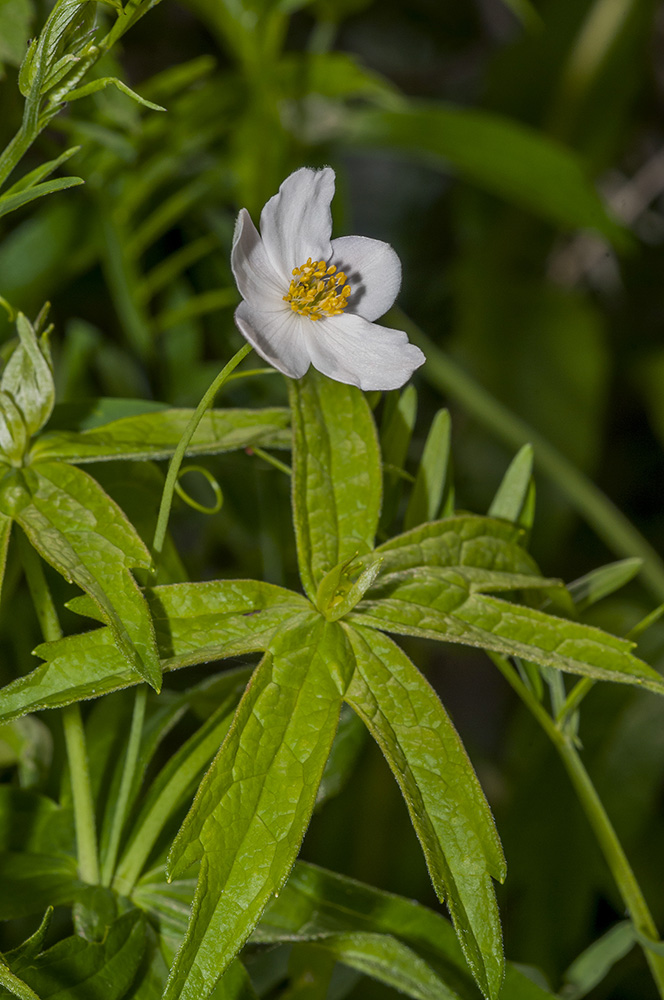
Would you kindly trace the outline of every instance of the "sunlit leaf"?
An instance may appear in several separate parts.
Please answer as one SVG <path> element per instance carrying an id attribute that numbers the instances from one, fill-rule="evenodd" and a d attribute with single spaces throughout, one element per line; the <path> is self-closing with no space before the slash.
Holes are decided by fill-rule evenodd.
<path id="1" fill-rule="evenodd" d="M 501 930 L 491 877 L 504 880 L 505 862 L 491 813 L 458 735 L 434 692 L 403 652 L 388 638 L 360 628 L 347 631 L 357 666 L 345 699 L 361 717 L 382 749 L 400 786 L 423 849 L 434 888 L 441 899 L 445 899 L 470 968 L 483 991 L 492 998 L 498 995 L 504 972 Z"/>
<path id="2" fill-rule="evenodd" d="M 69 462 L 80 463 L 110 459 L 160 459 L 172 455 L 192 415 L 192 410 L 168 409 L 128 416 L 81 432 L 55 431 L 46 432 L 35 441 L 31 453 L 33 461 L 60 459 Z M 276 447 L 288 447 L 290 443 L 288 410 L 273 408 L 260 410 L 242 410 L 232 409 L 211 411 L 205 414 L 187 451 L 187 455 L 212 454 L 257 445 Z"/>
<path id="3" fill-rule="evenodd" d="M 121 511 L 95 481 L 78 469 L 58 463 L 40 463 L 21 471 L 17 470 L 3 479 L 1 501 L 4 512 L 15 518 L 39 553 L 67 579 L 74 582 L 90 595 L 100 608 L 127 663 L 154 687 L 160 688 L 161 674 L 153 627 L 146 603 L 131 573 L 132 569 L 149 567 L 149 553 Z"/>
<path id="4" fill-rule="evenodd" d="M 276 637 L 244 696 L 231 729 L 201 787 L 172 848 L 169 863 L 171 877 L 177 877 L 198 859 L 201 865 L 190 925 L 171 974 L 163 1000 L 192 1000 L 207 995 L 255 925 L 270 896 L 282 886 L 292 866 L 314 806 L 318 787 L 337 726 L 344 679 L 330 675 L 348 661 L 342 627 L 313 616 L 301 616 Z"/>
<path id="5" fill-rule="evenodd" d="M 360 389 L 327 379 L 311 368 L 303 379 L 289 381 L 293 419 L 293 512 L 297 542 L 300 573 L 305 592 L 314 600 L 318 585 L 325 574 L 336 565 L 370 550 L 374 541 L 381 501 L 381 480 L 378 444 L 370 410 Z"/>

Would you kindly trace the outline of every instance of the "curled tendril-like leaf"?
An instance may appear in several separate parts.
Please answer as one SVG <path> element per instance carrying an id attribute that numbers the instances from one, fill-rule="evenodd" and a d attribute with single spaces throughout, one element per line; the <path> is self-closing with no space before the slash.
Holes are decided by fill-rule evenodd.
<path id="1" fill-rule="evenodd" d="M 180 471 L 178 479 L 175 484 L 175 491 L 180 498 L 192 508 L 198 512 L 211 515 L 219 512 L 223 504 L 223 492 L 218 482 L 209 470 L 202 466 L 193 464 L 183 467 Z M 215 498 L 215 502 L 212 506 L 207 506 L 197 501 L 186 492 L 182 486 L 180 481 L 183 476 L 193 472 L 198 472 L 205 478 L 214 493 Z"/>

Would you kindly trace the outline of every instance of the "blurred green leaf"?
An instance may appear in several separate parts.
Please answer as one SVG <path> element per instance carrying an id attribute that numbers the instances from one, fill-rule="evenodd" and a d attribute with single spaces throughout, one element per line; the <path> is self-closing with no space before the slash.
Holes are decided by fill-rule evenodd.
<path id="1" fill-rule="evenodd" d="M 396 515 L 402 488 L 401 480 L 403 476 L 409 446 L 414 429 L 417 411 L 417 392 L 411 383 L 401 393 L 395 392 L 387 395 L 382 417 L 380 433 L 380 443 L 383 460 L 384 494 L 381 516 L 381 527 L 388 531 Z"/>
<path id="2" fill-rule="evenodd" d="M 46 907 L 73 903 L 87 887 L 78 879 L 76 859 L 53 855 L 14 851 L 0 853 L 0 876 L 4 890 L 0 899 L 0 920 L 7 920 L 45 911 Z"/>
<path id="3" fill-rule="evenodd" d="M 236 671 L 229 678 L 228 693 L 205 723 L 170 758 L 142 798 L 140 811 L 132 825 L 132 829 L 119 862 L 113 884 L 115 889 L 128 896 L 164 827 L 174 812 L 188 801 L 195 791 L 203 771 L 217 752 L 223 741 L 249 677 L 249 671 Z"/>
<path id="4" fill-rule="evenodd" d="M 103 943 L 89 942 L 78 936 L 65 938 L 23 967 L 21 962 L 16 970 L 38 994 L 41 1000 L 121 1000 L 127 993 L 139 969 L 146 945 L 147 922 L 143 914 L 136 910 L 130 910 L 113 923 Z"/>
<path id="5" fill-rule="evenodd" d="M 316 802 L 318 806 L 335 796 L 344 788 L 351 775 L 365 742 L 366 730 L 360 719 L 347 705 L 343 705 L 335 738 L 323 774 L 318 791 Z"/>
<path id="6" fill-rule="evenodd" d="M 533 462 L 533 450 L 531 445 L 524 445 L 512 461 L 504 476 L 488 511 L 488 517 L 501 518 L 518 524 L 528 497 L 532 474 Z"/>
<path id="7" fill-rule="evenodd" d="M 25 852 L 44 855 L 58 852 L 68 856 L 73 852 L 74 844 L 73 818 L 70 811 L 61 807 L 50 798 L 32 791 L 17 788 L 4 783 L 0 788 L 0 852 Z"/>
<path id="8" fill-rule="evenodd" d="M 53 752 L 53 741 L 50 730 L 40 719 L 28 716 L 0 726 L 0 768 L 17 765 L 20 785 L 24 788 L 36 787 L 43 784 L 47 775 Z"/>
<path id="9" fill-rule="evenodd" d="M 17 67 L 22 60 L 30 37 L 34 14 L 34 6 L 31 0 L 0 0 L 0 63 L 5 62 Z"/>
<path id="10" fill-rule="evenodd" d="M 360 110 L 347 114 L 343 136 L 355 145 L 399 149 L 442 169 L 451 169 L 466 179 L 566 229 L 586 228 L 596 230 L 621 249 L 632 243 L 625 230 L 608 212 L 583 168 L 580 158 L 570 149 L 541 133 L 506 117 L 478 110 L 414 101 L 404 111 Z"/>
<path id="11" fill-rule="evenodd" d="M 448 410 L 439 410 L 434 417 L 427 437 L 404 519 L 404 530 L 408 530 L 424 522 L 432 521 L 441 515 L 441 508 L 453 507 L 453 489 L 451 469 L 451 422 Z"/>
<path id="12" fill-rule="evenodd" d="M 643 563 L 642 559 L 636 557 L 617 561 L 598 568 L 569 584 L 568 590 L 579 613 L 623 587 L 635 577 L 640 571 Z"/>
<path id="13" fill-rule="evenodd" d="M 273 944 L 283 941 L 315 940 L 328 934 L 357 931 L 388 935 L 404 943 L 455 993 L 467 1000 L 476 1000 L 478 992 L 473 982 L 460 945 L 449 921 L 437 913 L 415 902 L 300 861 L 296 863 L 288 881 L 279 894 L 269 904 L 250 941 L 255 943 Z M 508 961 L 502 995 L 510 1000 L 541 1000 L 551 995 L 538 987 Z"/>
<path id="14" fill-rule="evenodd" d="M 422 846 L 433 885 L 439 897 L 446 901 L 467 960 L 480 987 L 491 998 L 498 996 L 504 973 L 501 929 L 491 878 L 505 879 L 505 861 L 491 814 L 467 755 L 440 701 L 416 668 L 389 638 L 358 627 L 347 631 L 355 659 L 355 672 L 345 698 L 366 724 L 385 755 L 404 796 L 415 829 Z"/>
<path id="15" fill-rule="evenodd" d="M 565 972 L 563 994 L 566 1000 L 581 1000 L 596 986 L 603 981 L 612 967 L 632 949 L 636 941 L 634 928 L 630 921 L 625 921 L 612 927 L 580 955 Z"/>

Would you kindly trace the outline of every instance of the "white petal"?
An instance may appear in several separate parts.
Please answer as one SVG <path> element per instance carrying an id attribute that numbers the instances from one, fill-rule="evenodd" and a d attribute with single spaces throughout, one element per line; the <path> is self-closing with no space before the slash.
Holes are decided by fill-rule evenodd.
<path id="1" fill-rule="evenodd" d="M 287 287 L 272 266 L 258 232 L 247 210 L 241 209 L 236 222 L 231 254 L 231 266 L 241 296 L 257 307 L 270 300 L 273 304 L 283 300 Z"/>
<path id="2" fill-rule="evenodd" d="M 355 313 L 370 321 L 380 318 L 393 304 L 401 286 L 401 264 L 398 256 L 392 247 L 384 242 L 360 236 L 340 237 L 332 241 L 332 262 L 346 274 L 351 291 L 347 308 L 348 312 Z"/>
<path id="3" fill-rule="evenodd" d="M 303 332 L 304 319 L 286 307 L 277 311 L 267 312 L 254 308 L 244 300 L 238 307 L 234 317 L 237 327 L 261 357 L 275 368 L 291 378 L 301 378 L 309 368 L 310 361 Z"/>
<path id="4" fill-rule="evenodd" d="M 406 332 L 386 328 L 369 322 L 357 315 L 345 314 L 340 316 L 308 323 L 304 328 L 307 352 L 314 367 L 324 374 L 338 381 L 354 385 L 364 390 L 388 390 L 398 388 L 403 385 L 426 359 L 418 347 L 409 343 Z"/>
<path id="5" fill-rule="evenodd" d="M 289 176 L 282 184 L 278 193 L 267 202 L 261 213 L 260 228 L 266 251 L 274 268 L 289 284 L 295 267 L 301 266 L 310 257 L 314 260 L 329 260 L 331 253 L 330 241 L 332 224 L 330 205 L 334 192 L 335 175 L 331 167 L 316 171 L 310 168 L 301 168 Z"/>

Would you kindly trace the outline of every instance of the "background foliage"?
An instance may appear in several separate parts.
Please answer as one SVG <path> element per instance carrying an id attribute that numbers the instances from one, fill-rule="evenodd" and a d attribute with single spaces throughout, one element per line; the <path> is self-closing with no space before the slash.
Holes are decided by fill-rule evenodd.
<path id="1" fill-rule="evenodd" d="M 394 446 L 393 464 L 414 472 L 430 422 L 441 404 L 451 408 L 457 508 L 485 511 L 518 444 L 535 444 L 537 510 L 530 547 L 544 574 L 570 580 L 617 555 L 646 554 L 643 577 L 590 611 L 590 619 L 621 635 L 664 599 L 664 571 L 656 558 L 605 528 L 566 460 L 597 483 L 659 552 L 663 546 L 664 349 L 661 337 L 664 250 L 662 118 L 662 10 L 653 0 L 557 0 L 535 4 L 478 0 L 474 3 L 256 0 L 166 0 L 149 13 L 91 71 L 97 79 L 116 76 L 167 112 L 152 111 L 112 87 L 84 97 L 55 118 L 25 161 L 26 170 L 80 145 L 64 169 L 86 183 L 0 218 L 0 296 L 32 317 L 51 300 L 59 402 L 98 396 L 139 397 L 191 407 L 240 342 L 231 317 L 237 299 L 228 264 L 233 222 L 240 205 L 255 214 L 292 168 L 330 163 L 338 173 L 335 228 L 391 241 L 404 263 L 404 286 L 392 322 L 421 328 L 429 361 L 418 375 L 419 408 L 404 395 L 399 419 L 415 431 Z M 555 986 L 577 953 L 622 917 L 621 906 L 558 760 L 483 655 L 413 639 L 404 645 L 441 693 L 486 789 L 505 848 L 510 876 L 499 892 L 508 955 L 543 969 Z M 598 685 L 583 707 L 584 757 L 646 890 L 657 924 L 664 925 L 661 792 L 664 763 L 659 700 L 620 686 Z M 173 578 L 251 577 L 298 589 L 290 523 L 288 482 L 259 458 L 233 454 L 201 460 L 223 486 L 222 514 L 208 519 L 181 504 L 172 525 L 183 568 L 171 552 Z M 355 781 L 314 817 L 303 855 L 338 872 L 437 905 L 403 804 L 375 745 L 364 744 Z M 15 77 L 27 43 L 49 9 L 30 0 L 0 0 L 0 146 L 17 130 L 23 108 Z M 15 612 L 24 584 L 10 570 L 0 628 L 2 684 L 27 670 L 40 633 L 26 597 Z M 109 464 L 93 472 L 147 536 L 154 521 L 162 477 L 156 467 Z M 642 957 L 634 950 L 591 995 L 599 999 L 655 996 Z M 46 766 L 51 742 L 56 765 L 64 750 L 56 727 L 29 742 L 34 784 L 57 796 L 59 768 Z M 225 393 L 228 406 L 284 405 L 280 378 L 231 382 Z M 645 636 L 641 654 L 661 669 L 664 632 L 655 626 Z M 404 514 L 397 479 L 387 480 L 394 490 L 383 516 L 383 533 Z M 363 980 L 355 995 L 384 996 L 387 989 Z M 59 604 L 74 594 L 53 574 Z M 10 323 L 0 316 L 0 337 L 11 336 Z"/>

